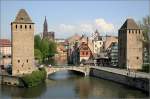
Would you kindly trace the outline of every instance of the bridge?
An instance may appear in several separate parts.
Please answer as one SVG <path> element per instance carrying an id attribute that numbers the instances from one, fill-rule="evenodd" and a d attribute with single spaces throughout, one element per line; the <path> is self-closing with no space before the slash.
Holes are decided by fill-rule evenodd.
<path id="1" fill-rule="evenodd" d="M 112 68 L 108 67 L 96 66 L 90 66 L 87 65 L 83 66 L 58 66 L 46 67 L 47 75 L 47 76 L 51 74 L 56 72 L 68 70 L 72 71 L 76 71 L 82 73 L 86 76 L 88 76 L 90 72 L 90 69 L 95 69 L 99 70 L 113 73 L 126 76 L 140 78 L 146 78 L 150 79 L 150 77 L 148 73 L 137 72 L 131 71 L 130 72 L 125 69 Z"/>
<path id="2" fill-rule="evenodd" d="M 90 70 L 90 66 L 54 66 L 50 67 L 46 67 L 47 75 L 47 76 L 53 73 L 60 71 L 68 70 L 72 71 L 76 71 L 82 73 L 86 76 L 89 75 Z"/>

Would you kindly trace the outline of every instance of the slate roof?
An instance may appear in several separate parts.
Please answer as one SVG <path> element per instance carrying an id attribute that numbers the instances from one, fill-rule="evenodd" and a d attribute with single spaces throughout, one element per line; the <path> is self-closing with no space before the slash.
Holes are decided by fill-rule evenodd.
<path id="1" fill-rule="evenodd" d="M 15 19 L 14 23 L 33 23 L 28 14 L 25 10 L 26 9 L 20 9 Z"/>
<path id="2" fill-rule="evenodd" d="M 129 17 L 121 27 L 120 29 L 140 29 L 133 19 L 130 18 Z"/>

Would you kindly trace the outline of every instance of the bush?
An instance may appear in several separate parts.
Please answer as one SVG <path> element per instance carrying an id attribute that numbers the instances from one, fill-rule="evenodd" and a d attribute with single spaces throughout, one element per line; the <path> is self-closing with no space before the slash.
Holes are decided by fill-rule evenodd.
<path id="1" fill-rule="evenodd" d="M 150 65 L 150 64 L 144 64 L 142 68 L 142 71 L 149 73 Z"/>
<path id="2" fill-rule="evenodd" d="M 38 70 L 34 71 L 30 74 L 25 75 L 21 78 L 25 87 L 31 87 L 36 86 L 41 83 L 45 81 L 47 74 L 45 68 L 41 68 Z"/>
<path id="3" fill-rule="evenodd" d="M 150 69 L 150 63 L 146 63 L 148 64 L 143 64 L 142 67 L 143 68 L 137 71 L 139 71 L 149 73 Z"/>

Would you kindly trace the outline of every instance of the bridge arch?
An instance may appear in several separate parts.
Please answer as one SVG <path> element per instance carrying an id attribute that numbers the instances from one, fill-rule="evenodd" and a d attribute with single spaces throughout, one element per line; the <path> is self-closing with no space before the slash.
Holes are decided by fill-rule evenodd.
<path id="1" fill-rule="evenodd" d="M 54 67 L 49 68 L 45 69 L 47 70 L 47 76 L 54 73 L 61 71 L 75 71 L 75 72 L 84 74 L 85 77 L 87 74 L 87 72 L 84 67 L 58 67 L 60 68 L 56 67 L 58 68 Z"/>

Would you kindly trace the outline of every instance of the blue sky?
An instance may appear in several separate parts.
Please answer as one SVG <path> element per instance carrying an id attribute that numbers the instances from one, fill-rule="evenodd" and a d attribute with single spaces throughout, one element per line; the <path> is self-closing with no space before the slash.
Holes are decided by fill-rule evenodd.
<path id="1" fill-rule="evenodd" d="M 29 0 L 24 1 L 24 0 L 20 1 L 16 0 L 1 0 L 0 3 L 0 33 L 1 38 L 9 38 L 10 40 L 11 35 L 11 31 L 10 24 L 15 18 L 16 14 L 18 13 L 19 9 L 24 8 L 28 13 L 32 20 L 35 24 L 35 30 L 36 28 L 35 34 L 41 33 L 43 31 L 43 27 L 44 17 L 46 16 L 47 18 L 49 31 L 55 31 L 56 33 L 56 37 L 59 38 L 65 38 L 70 36 L 74 34 L 75 33 L 82 33 L 86 34 L 90 36 L 92 35 L 91 32 L 92 32 L 96 29 L 98 29 L 101 34 L 104 35 L 106 34 L 111 35 L 117 35 L 118 30 L 126 19 L 126 18 L 131 17 L 135 19 L 135 21 L 143 20 L 141 19 L 149 14 L 149 9 L 150 4 L 149 0 L 128 0 L 124 1 L 114 0 L 98 0 L 93 1 L 87 0 L 78 1 L 60 0 L 55 1 L 51 0 L 33 0 L 29 1 Z"/>

